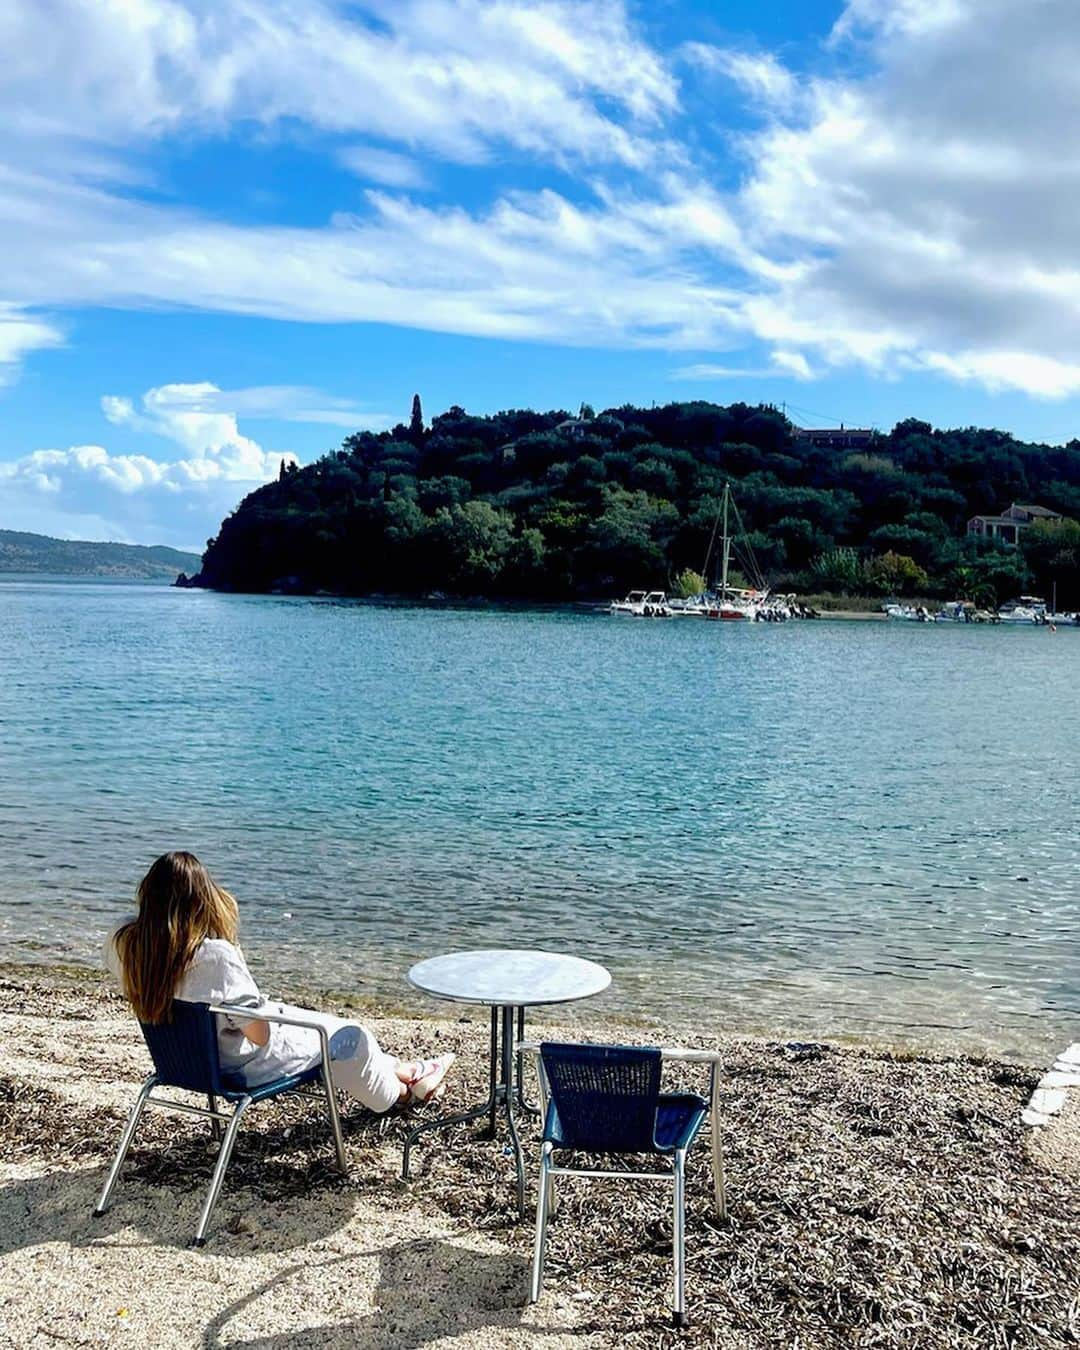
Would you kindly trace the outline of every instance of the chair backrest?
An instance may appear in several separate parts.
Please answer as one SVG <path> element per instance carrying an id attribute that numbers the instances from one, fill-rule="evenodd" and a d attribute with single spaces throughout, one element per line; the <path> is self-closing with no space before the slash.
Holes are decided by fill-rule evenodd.
<path id="1" fill-rule="evenodd" d="M 161 1085 L 210 1094 L 220 1094 L 223 1090 L 215 1019 L 210 1013 L 208 1004 L 173 1000 L 170 1022 L 157 1024 L 139 1023 Z"/>
<path id="2" fill-rule="evenodd" d="M 566 1147 L 595 1152 L 637 1152 L 652 1150 L 661 1078 L 662 1057 L 659 1049 L 601 1045 L 564 1044 L 544 1042 L 541 1046 L 542 1063 L 559 1122 L 561 1138 Z"/>

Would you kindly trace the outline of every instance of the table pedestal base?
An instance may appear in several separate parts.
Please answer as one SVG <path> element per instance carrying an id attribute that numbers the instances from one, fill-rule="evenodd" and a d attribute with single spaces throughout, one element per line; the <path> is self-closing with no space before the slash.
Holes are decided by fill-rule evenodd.
<path id="1" fill-rule="evenodd" d="M 491 1032 L 488 1097 L 485 1101 L 459 1113 L 439 1116 L 416 1125 L 407 1135 L 403 1149 L 402 1176 L 407 1182 L 410 1178 L 410 1155 L 413 1144 L 424 1133 L 488 1117 L 488 1127 L 482 1138 L 493 1139 L 497 1138 L 497 1119 L 501 1109 L 505 1117 L 515 1159 L 517 1179 L 517 1201 L 519 1220 L 525 1217 L 525 1174 L 523 1154 L 514 1113 L 515 1108 L 533 1117 L 540 1113 L 525 1099 L 522 1077 L 522 1056 L 513 1054 L 516 1020 L 518 1041 L 524 1038 L 525 1007 L 508 1006 L 491 1007 Z"/>

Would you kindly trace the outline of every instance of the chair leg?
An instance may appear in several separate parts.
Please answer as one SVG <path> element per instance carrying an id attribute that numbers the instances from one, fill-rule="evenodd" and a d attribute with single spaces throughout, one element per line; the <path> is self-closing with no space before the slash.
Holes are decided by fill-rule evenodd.
<path id="1" fill-rule="evenodd" d="M 539 1100 L 539 1108 L 540 1126 L 542 1131 L 546 1128 L 550 1091 L 542 1060 L 537 1056 L 536 1066 Z M 558 1212 L 558 1200 L 556 1182 L 554 1176 L 549 1174 L 548 1183 L 548 1214 L 550 1218 Z"/>
<path id="2" fill-rule="evenodd" d="M 122 1167 L 150 1093 L 158 1081 L 156 1075 L 150 1075 L 144 1082 L 137 1097 L 124 1128 L 118 1149 L 93 1213 L 94 1217 L 101 1217 L 106 1212 L 119 1177 Z"/>
<path id="3" fill-rule="evenodd" d="M 343 1175 L 348 1175 L 348 1165 L 340 1118 L 340 1114 L 330 1066 L 324 1065 L 322 1075 L 328 1111 L 334 1142 L 338 1166 Z"/>
<path id="4" fill-rule="evenodd" d="M 712 1141 L 712 1163 L 715 1205 L 718 1218 L 724 1220 L 727 1216 L 727 1200 L 725 1174 L 722 1147 L 718 1132 L 714 1131 Z"/>
<path id="5" fill-rule="evenodd" d="M 674 1325 L 679 1328 L 686 1327 L 685 1301 L 685 1170 L 686 1150 L 676 1150 L 674 1161 Z"/>
<path id="6" fill-rule="evenodd" d="M 220 1194 L 225 1175 L 233 1150 L 239 1125 L 245 1112 L 252 1102 L 250 1097 L 245 1096 L 239 1102 L 227 1127 L 215 1166 L 211 1184 L 201 1212 L 192 1245 L 199 1248 L 205 1245 L 206 1233 L 212 1213 Z"/>
<path id="7" fill-rule="evenodd" d="M 538 1188 L 536 1225 L 531 1278 L 530 1303 L 538 1302 L 542 1288 L 549 1202 L 551 1194 L 551 1179 L 549 1172 L 552 1147 L 550 1143 L 543 1143 L 541 1152 L 540 1169 Z"/>
<path id="8" fill-rule="evenodd" d="M 727 1218 L 727 1202 L 724 1164 L 721 1137 L 719 1099 L 719 1063 L 714 1061 L 710 1074 L 710 1124 L 712 1167 L 715 1205 L 718 1218 L 722 1220 Z"/>
<path id="9" fill-rule="evenodd" d="M 210 1121 L 212 1140 L 215 1142 L 220 1142 L 222 1135 L 222 1129 L 221 1120 L 214 1118 Z M 218 1110 L 218 1104 L 217 1097 L 212 1093 L 207 1095 L 207 1102 L 209 1110 L 216 1113 Z"/>

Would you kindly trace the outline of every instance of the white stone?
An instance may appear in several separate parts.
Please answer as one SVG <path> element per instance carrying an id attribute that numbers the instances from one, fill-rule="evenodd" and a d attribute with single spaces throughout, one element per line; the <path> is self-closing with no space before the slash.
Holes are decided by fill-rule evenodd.
<path id="1" fill-rule="evenodd" d="M 1067 1095 L 1064 1089 L 1039 1087 L 1033 1093 L 1029 1103 L 1028 1109 L 1046 1117 L 1055 1114 L 1061 1110 L 1065 1103 Z"/>
<path id="2" fill-rule="evenodd" d="M 1074 1042 L 1058 1055 L 1055 1067 L 1064 1065 L 1069 1066 L 1080 1066 L 1080 1042 Z"/>
<path id="3" fill-rule="evenodd" d="M 1046 1073 L 1041 1077 L 1038 1086 L 1045 1089 L 1054 1088 L 1065 1088 L 1080 1087 L 1080 1066 L 1058 1071 L 1056 1065 L 1054 1070 Z"/>
<path id="4" fill-rule="evenodd" d="M 1030 1107 L 1024 1109 L 1021 1116 L 1021 1120 L 1024 1125 L 1034 1128 L 1044 1126 L 1047 1122 L 1049 1117 L 1042 1113 L 1034 1110 Z"/>

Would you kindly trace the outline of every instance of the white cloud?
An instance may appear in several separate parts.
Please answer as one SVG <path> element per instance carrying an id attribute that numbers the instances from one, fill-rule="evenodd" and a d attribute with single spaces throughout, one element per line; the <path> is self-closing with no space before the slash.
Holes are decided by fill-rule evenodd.
<path id="1" fill-rule="evenodd" d="M 699 381 L 736 379 L 789 378 L 804 381 L 815 379 L 816 373 L 801 352 L 777 349 L 770 353 L 770 366 L 747 368 L 707 362 L 696 363 L 676 369 L 671 373 L 674 379 Z"/>
<path id="2" fill-rule="evenodd" d="M 790 275 L 747 301 L 747 320 L 758 335 L 813 355 L 833 366 L 857 365 L 879 374 L 916 369 L 1051 398 L 1078 391 L 1073 372 L 1080 362 L 1080 263 L 1074 222 L 1080 197 L 1080 156 L 1064 132 L 1080 118 L 1080 11 L 1072 0 L 1042 0 L 1020 7 L 1008 0 L 852 0 L 833 33 L 834 44 L 860 40 L 874 67 L 862 78 L 810 81 L 803 93 L 804 118 L 770 125 L 750 143 L 750 173 L 741 197 L 740 218 L 759 252 L 797 261 Z"/>
<path id="3" fill-rule="evenodd" d="M 113 453 L 99 444 L 37 450 L 0 466 L 5 527 L 72 536 L 81 528 L 94 531 L 89 537 L 172 545 L 201 552 L 205 538 L 216 532 L 221 520 L 248 491 L 277 475 L 282 460 L 295 461 L 292 452 L 268 451 L 239 430 L 236 413 L 214 405 L 228 397 L 211 384 L 169 384 L 146 391 L 138 404 L 126 397 L 106 396 L 101 409 L 112 424 L 167 440 L 181 448 L 179 456 L 162 460 L 143 453 Z M 267 391 L 241 391 L 251 395 Z"/>
<path id="4" fill-rule="evenodd" d="M 785 108 L 793 103 L 798 93 L 798 85 L 793 75 L 772 53 L 743 51 L 696 42 L 684 44 L 682 53 L 689 62 L 705 70 L 721 73 L 732 80 L 754 100 L 763 104 Z"/>
<path id="5" fill-rule="evenodd" d="M 883 36 L 921 34 L 939 30 L 964 21 L 969 12 L 967 0 L 848 0 L 845 8 L 833 27 L 830 40 L 834 45 L 843 40 L 866 35 L 873 39 Z"/>
<path id="6" fill-rule="evenodd" d="M 142 398 L 143 413 L 138 413 L 130 398 L 106 395 L 101 400 L 102 411 L 110 422 L 135 426 L 175 439 L 193 449 L 223 443 L 238 435 L 236 419 L 239 415 L 283 421 L 336 425 L 352 430 L 381 430 L 392 426 L 394 419 L 389 414 L 367 411 L 355 403 L 306 386 L 275 385 L 226 390 L 206 382 L 174 383 L 149 390 Z"/>
<path id="7" fill-rule="evenodd" d="M 535 154 L 635 161 L 642 152 L 631 129 L 599 105 L 610 102 L 632 121 L 650 122 L 675 105 L 676 85 L 661 59 L 633 32 L 622 0 L 542 0 L 363 0 L 354 4 L 324 0 L 152 0 L 101 0 L 89 5 L 77 0 L 9 0 L 0 16 L 0 49 L 6 53 L 2 109 L 7 134 L 26 141 L 63 137 L 117 144 L 186 129 L 218 130 L 242 120 L 274 126 L 294 118 L 310 127 L 405 142 L 463 162 L 485 159 L 492 143 L 508 144 Z"/>
<path id="8" fill-rule="evenodd" d="M 751 339 L 773 352 L 767 372 L 802 379 L 849 366 L 884 377 L 915 370 L 1049 398 L 1071 394 L 1080 357 L 1080 262 L 1075 227 L 1080 158 L 1068 135 L 1080 116 L 1080 8 L 1071 0 L 849 0 L 829 39 L 849 76 L 796 76 L 775 54 L 691 44 L 666 55 L 649 46 L 621 0 L 368 0 L 352 5 L 325 0 L 158 0 L 36 3 L 14 0 L 0 12 L 0 46 L 10 57 L 0 104 L 10 153 L 0 172 L 0 292 L 15 315 L 44 306 L 177 306 L 309 321 L 370 321 L 499 338 L 724 351 Z M 142 164 L 126 156 L 165 135 L 230 134 L 240 123 L 284 136 L 295 122 L 359 174 L 402 190 L 419 185 L 429 159 L 496 164 L 511 152 L 534 168 L 536 186 L 466 209 L 450 200 L 423 205 L 386 191 L 367 191 L 357 212 L 303 228 L 232 224 L 134 191 Z M 723 72 L 767 115 L 764 128 L 741 137 L 746 176 L 738 189 L 718 190 L 700 165 L 711 148 L 701 127 L 682 129 L 675 61 L 683 73 Z M 202 405 L 182 414 L 202 433 L 231 407 Z M 306 420 L 336 421 L 337 405 L 307 401 Z M 564 174 L 558 193 L 543 185 L 548 169 Z M 19 352 L 57 338 L 43 331 Z"/>
<path id="9" fill-rule="evenodd" d="M 413 158 L 399 153 L 368 146 L 356 145 L 346 147 L 339 151 L 338 158 L 344 167 L 362 179 L 391 187 L 402 188 L 422 189 L 428 186 L 427 176 Z"/>
<path id="10" fill-rule="evenodd" d="M 21 307 L 0 303 L 0 386 L 13 379 L 23 358 L 31 351 L 62 345 L 63 336 L 57 327 Z"/>
<path id="11" fill-rule="evenodd" d="M 598 204 L 583 207 L 552 191 L 516 194 L 475 215 L 455 207 L 427 207 L 377 191 L 368 192 L 366 216 L 340 215 L 324 228 L 237 227 L 129 201 L 120 202 L 95 188 L 15 180 L 0 173 L 0 293 L 21 298 L 22 290 L 66 304 L 174 304 L 308 321 L 372 321 L 484 336 L 582 342 L 709 345 L 730 328 L 739 294 L 693 272 L 683 255 L 741 256 L 740 235 L 718 195 L 707 189 L 688 190 L 678 179 L 657 180 L 653 197 L 606 193 Z M 4 207 L 22 216 L 38 204 L 34 233 L 4 228 Z"/>
<path id="12" fill-rule="evenodd" d="M 980 384 L 993 392 L 1018 390 L 1051 399 L 1060 399 L 1080 393 L 1080 362 L 1065 362 L 1020 351 L 976 351 L 951 354 L 927 351 L 912 359 L 910 367 L 940 371 L 959 381 Z"/>

